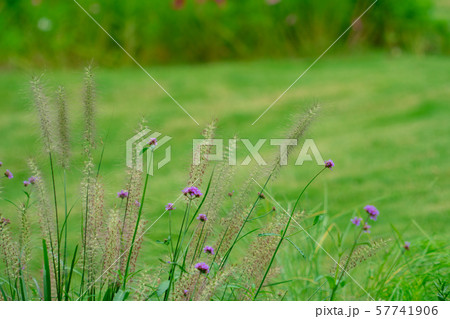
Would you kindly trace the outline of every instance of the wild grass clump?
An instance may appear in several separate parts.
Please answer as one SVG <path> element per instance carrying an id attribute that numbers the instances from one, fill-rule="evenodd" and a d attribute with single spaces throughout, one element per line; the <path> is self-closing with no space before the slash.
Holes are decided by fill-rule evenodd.
<path id="1" fill-rule="evenodd" d="M 185 185 L 180 185 L 180 199 L 167 204 L 162 215 L 156 219 L 150 218 L 148 201 L 152 176 L 135 169 L 128 169 L 124 185 L 117 185 L 117 198 L 112 198 L 106 193 L 101 161 L 103 150 L 98 148 L 95 125 L 95 102 L 96 90 L 92 69 L 86 68 L 83 97 L 84 117 L 83 161 L 81 165 L 71 161 L 69 120 L 64 87 L 57 88 L 55 100 L 50 99 L 40 77 L 33 78 L 31 85 L 36 109 L 41 125 L 43 150 L 48 157 L 48 166 L 29 159 L 29 178 L 22 183 L 23 201 L 17 204 L 3 197 L 0 215 L 0 253 L 1 259 L 0 296 L 2 300 L 262 300 L 282 300 L 295 298 L 288 293 L 289 287 L 309 293 L 307 299 L 332 300 L 345 297 L 349 286 L 359 289 L 357 299 L 396 299 L 419 298 L 404 288 L 434 290 L 441 300 L 447 299 L 446 267 L 430 262 L 438 256 L 434 243 L 405 243 L 397 231 L 393 238 L 370 237 L 378 222 L 383 222 L 383 215 L 372 204 L 361 208 L 349 222 L 346 230 L 342 231 L 334 224 L 325 226 L 325 211 L 305 210 L 304 196 L 312 183 L 336 167 L 330 159 L 312 173 L 310 180 L 299 182 L 298 195 L 294 201 L 281 204 L 273 197 L 271 187 L 286 159 L 278 155 L 265 167 L 255 167 L 248 179 L 239 187 L 235 187 L 236 167 L 227 162 L 234 152 L 233 146 L 225 151 L 225 160 L 213 165 L 208 160 L 212 147 L 197 148 L 199 163 L 192 163 Z M 161 217 L 169 221 L 165 238 L 158 241 L 165 249 L 157 264 L 144 264 L 139 261 L 142 247 L 148 244 L 144 236 Z M 300 141 L 318 113 L 318 106 L 314 105 L 296 118 L 286 137 Z M 66 171 L 75 167 L 82 172 L 79 184 L 79 201 L 73 203 L 68 200 Z M 278 263 L 287 250 L 301 259 L 295 266 L 303 272 L 303 278 L 284 278 L 286 265 Z M 376 259 L 375 253 L 382 256 L 380 264 L 373 264 L 368 278 L 355 278 L 349 273 Z M 1 163 L 4 187 L 16 187 L 9 162 Z M 426 284 L 417 277 L 417 270 L 435 268 L 432 287 L 429 279 Z M 75 209 L 81 212 L 81 223 L 76 244 L 68 236 L 78 224 L 72 214 Z M 143 152 L 151 158 L 158 151 L 156 138 L 150 138 Z M 216 134 L 215 120 L 203 132 L 204 140 L 211 140 Z M 338 248 L 330 253 L 321 245 L 331 237 Z M 14 221 L 2 215 L 8 206 L 18 214 Z M 39 259 L 31 259 L 33 249 L 39 250 Z M 38 223 L 40 231 L 33 231 L 33 223 Z M 287 156 L 293 152 L 291 145 L 287 150 Z M 424 254 L 418 255 L 419 246 Z"/>

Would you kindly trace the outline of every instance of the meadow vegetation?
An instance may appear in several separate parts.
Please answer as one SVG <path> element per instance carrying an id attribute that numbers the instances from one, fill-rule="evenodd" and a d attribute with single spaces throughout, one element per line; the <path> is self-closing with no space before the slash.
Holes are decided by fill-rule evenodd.
<path id="1" fill-rule="evenodd" d="M 277 116 L 264 118 L 252 128 L 251 123 L 283 85 L 279 80 L 288 79 L 293 67 L 301 68 L 306 61 L 269 61 L 250 64 L 228 63 L 191 68 L 179 67 L 165 68 L 168 86 L 195 109 L 192 113 L 206 128 L 203 138 L 243 136 L 268 137 L 315 138 L 326 159 L 331 157 L 336 165 L 330 169 L 310 163 L 300 167 L 288 166 L 280 169 L 275 150 L 265 149 L 264 155 L 275 154 L 272 164 L 264 167 L 230 167 L 224 162 L 188 167 L 192 152 L 189 140 L 200 130 L 184 113 L 176 114 L 170 101 L 157 92 L 145 90 L 139 72 L 125 69 L 115 73 L 101 69 L 95 82 L 90 68 L 85 75 L 83 87 L 74 84 L 79 73 L 53 73 L 57 81 L 34 76 L 31 87 L 34 109 L 24 107 L 16 92 L 24 76 L 11 72 L 3 81 L 8 102 L 3 110 L 2 135 L 8 137 L 2 145 L 2 174 L 8 172 L 2 181 L 2 299 L 59 300 L 309 300 L 347 299 L 420 300 L 445 300 L 448 295 L 448 237 L 441 227 L 448 221 L 446 206 L 448 167 L 442 164 L 446 157 L 445 138 L 447 132 L 445 102 L 450 93 L 446 87 L 445 58 L 373 55 L 330 59 L 312 73 L 303 90 L 297 90 L 275 109 Z M 133 116 L 125 117 L 131 108 L 118 107 L 112 119 L 101 115 L 110 112 L 109 104 L 125 105 L 129 95 L 134 95 L 134 113 L 141 113 L 151 121 L 143 124 L 176 137 L 178 149 L 171 164 L 150 176 L 131 170 L 126 174 L 124 168 L 124 141 L 133 134 Z M 205 106 L 211 103 L 227 106 L 236 112 L 216 111 L 220 121 L 209 121 Z M 40 119 L 41 143 L 35 143 L 34 125 L 36 114 Z M 320 92 L 323 110 L 307 107 Z M 212 69 L 223 84 L 219 86 L 211 79 Z M 152 156 L 158 153 L 150 144 L 145 154 Z M 71 83 L 64 88 L 54 85 L 50 81 Z M 287 121 L 290 113 L 304 114 Z M 183 79 L 191 79 L 190 85 L 183 86 Z M 379 215 L 368 204 L 376 205 Z M 364 230 L 366 220 L 372 227 Z"/>

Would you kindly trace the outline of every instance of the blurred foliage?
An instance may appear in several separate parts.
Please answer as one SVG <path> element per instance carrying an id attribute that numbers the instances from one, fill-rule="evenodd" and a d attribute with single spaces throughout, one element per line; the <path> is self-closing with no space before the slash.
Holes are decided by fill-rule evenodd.
<path id="1" fill-rule="evenodd" d="M 367 8 L 372 4 L 373 0 L 247 0 L 176 0 L 138 1 L 78 0 L 79 4 L 90 14 L 134 57 L 143 64 L 208 61 L 228 59 L 250 59 L 262 57 L 293 57 L 320 54 Z M 42 0 L 1 0 L 0 5 L 0 65 L 21 66 L 35 65 L 58 66 L 65 65 L 72 66 L 85 65 L 91 58 L 101 65 L 114 66 L 133 63 L 74 1 Z M 354 50 L 362 48 L 383 48 L 391 50 L 406 50 L 418 53 L 449 53 L 449 22 L 435 17 L 433 0 L 379 0 L 374 6 L 335 46 L 343 50 Z"/>

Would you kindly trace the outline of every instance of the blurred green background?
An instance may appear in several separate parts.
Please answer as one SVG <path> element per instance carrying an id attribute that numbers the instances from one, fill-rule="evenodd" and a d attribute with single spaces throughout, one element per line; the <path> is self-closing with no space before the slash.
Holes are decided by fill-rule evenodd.
<path id="1" fill-rule="evenodd" d="M 167 63 L 198 62 L 235 59 L 251 60 L 270 57 L 297 57 L 318 55 L 329 45 L 374 1 L 370 0 L 252 0 L 248 1 L 230 0 L 176 0 L 138 1 L 78 0 L 79 4 L 94 18 L 135 58 L 144 65 Z M 43 0 L 3 0 L 0 4 L 0 57 L 1 65 L 21 67 L 37 66 L 41 67 L 82 66 L 92 59 L 99 65 L 115 67 L 134 64 L 73 1 Z M 345 50 L 354 51 L 381 48 L 398 52 L 402 50 L 417 53 L 449 53 L 449 0 L 380 0 L 337 44 L 333 51 Z"/>
<path id="2" fill-rule="evenodd" d="M 450 184 L 449 146 L 450 126 L 450 69 L 449 48 L 450 0 L 381 0 L 294 86 L 255 125 L 251 125 L 259 116 L 372 2 L 351 0 L 321 1 L 256 0 L 248 1 L 78 1 L 82 6 L 199 121 L 199 127 L 143 72 L 131 60 L 73 1 L 8 0 L 0 2 L 0 159 L 17 177 L 9 182 L 2 178 L 2 197 L 21 201 L 22 181 L 30 175 L 25 162 L 30 157 L 37 157 L 46 173 L 49 169 L 41 150 L 36 114 L 31 104 L 28 81 L 32 75 L 45 73 L 48 93 L 52 94 L 58 85 L 66 86 L 71 115 L 73 164 L 69 174 L 71 201 L 77 200 L 82 166 L 82 67 L 94 63 L 98 85 L 98 135 L 106 142 L 103 172 L 108 207 L 118 203 L 115 193 L 126 186 L 125 143 L 134 133 L 140 120 L 145 117 L 151 129 L 172 137 L 172 161 L 156 173 L 151 182 L 151 193 L 144 217 L 152 221 L 162 213 L 165 203 L 173 201 L 185 185 L 192 154 L 192 139 L 200 137 L 201 129 L 214 119 L 219 119 L 218 137 L 230 138 L 235 135 L 255 141 L 260 138 L 282 138 L 292 116 L 318 100 L 322 106 L 321 114 L 306 136 L 314 139 L 325 159 L 332 158 L 337 167 L 312 185 L 303 204 L 306 209 L 321 207 L 344 229 L 352 216 L 366 204 L 375 204 L 382 213 L 372 232 L 376 236 L 393 237 L 390 224 L 394 224 L 413 245 L 423 237 L 448 240 Z M 309 162 L 302 166 L 288 166 L 268 191 L 286 206 L 317 170 L 317 164 Z M 143 262 L 155 261 L 161 248 L 153 241 L 167 235 L 166 220 L 161 220 L 149 234 L 142 258 Z M 279 263 L 289 269 L 285 277 L 302 276 L 301 268 L 292 267 L 302 261 L 287 248 L 281 255 Z M 0 214 L 14 219 L 15 211 L 4 202 L 0 205 Z M 76 208 L 73 217 L 76 223 L 81 210 Z M 73 231 L 74 245 L 78 240 L 78 230 Z M 265 146 L 263 153 L 268 154 L 275 149 Z M 327 259 L 324 269 L 331 268 L 332 261 Z M 244 167 L 237 180 L 246 178 Z M 331 249 L 333 242 L 324 242 Z"/>

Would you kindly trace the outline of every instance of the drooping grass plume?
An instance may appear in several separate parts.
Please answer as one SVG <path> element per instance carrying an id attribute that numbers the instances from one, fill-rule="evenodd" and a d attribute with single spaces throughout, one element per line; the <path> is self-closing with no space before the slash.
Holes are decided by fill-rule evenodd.
<path id="1" fill-rule="evenodd" d="M 370 241 L 365 245 L 360 246 L 355 249 L 351 256 L 347 255 L 342 258 L 339 264 L 341 266 L 334 265 L 330 272 L 335 275 L 337 271 L 340 275 L 344 270 L 348 271 L 356 267 L 368 259 L 374 256 L 381 249 L 388 245 L 391 240 L 385 240 L 382 238 Z"/>

